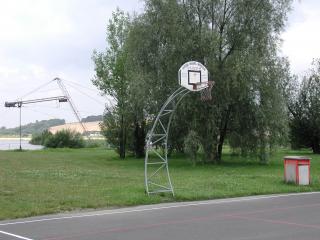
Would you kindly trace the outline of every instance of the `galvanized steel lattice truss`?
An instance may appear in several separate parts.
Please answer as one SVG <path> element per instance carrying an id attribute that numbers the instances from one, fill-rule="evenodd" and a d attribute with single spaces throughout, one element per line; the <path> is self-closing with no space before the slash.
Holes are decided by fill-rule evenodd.
<path id="1" fill-rule="evenodd" d="M 170 177 L 168 165 L 168 139 L 170 127 L 173 115 L 177 107 L 180 102 L 187 94 L 192 92 L 187 89 L 183 87 L 179 87 L 166 101 L 159 112 L 153 124 L 152 129 L 148 133 L 146 139 L 145 173 L 145 190 L 148 195 L 155 193 L 161 193 L 166 192 L 171 193 L 174 197 L 174 191 Z"/>

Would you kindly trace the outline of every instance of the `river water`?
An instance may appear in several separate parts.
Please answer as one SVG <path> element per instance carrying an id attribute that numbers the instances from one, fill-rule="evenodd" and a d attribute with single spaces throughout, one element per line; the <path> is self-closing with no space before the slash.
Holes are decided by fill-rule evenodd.
<path id="1" fill-rule="evenodd" d="M 20 144 L 20 140 L 18 139 L 1 139 L 0 137 L 0 150 L 10 150 L 19 149 Z M 27 150 L 38 150 L 43 148 L 43 146 L 29 144 L 29 140 L 22 140 L 21 145 L 22 145 L 22 149 Z"/>

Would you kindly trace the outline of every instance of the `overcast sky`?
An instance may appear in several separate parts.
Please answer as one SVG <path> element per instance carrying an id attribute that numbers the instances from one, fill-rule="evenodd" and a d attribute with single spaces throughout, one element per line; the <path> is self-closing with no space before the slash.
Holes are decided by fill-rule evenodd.
<path id="1" fill-rule="evenodd" d="M 0 126 L 12 127 L 18 125 L 18 109 L 9 109 L 2 107 L 5 101 L 17 99 L 39 86 L 45 84 L 55 77 L 59 77 L 65 80 L 66 85 L 80 113 L 84 117 L 90 115 L 97 115 L 103 113 L 105 98 L 100 96 L 91 83 L 94 72 L 91 57 L 94 49 L 103 50 L 106 46 L 106 26 L 112 12 L 117 6 L 126 11 L 143 11 L 143 2 L 138 0 L 0 0 L 0 117 Z M 320 0 L 304 0 L 302 1 L 295 1 L 293 10 L 290 14 L 286 30 L 282 35 L 283 43 L 281 54 L 289 57 L 292 72 L 299 75 L 309 68 L 313 57 L 320 57 Z M 53 103 L 30 105 L 22 109 L 22 123 L 28 123 L 37 120 L 56 118 L 63 118 L 70 122 L 76 121 L 68 105 Z M 56 84 L 50 83 L 35 94 L 28 95 L 24 99 L 61 95 Z"/>

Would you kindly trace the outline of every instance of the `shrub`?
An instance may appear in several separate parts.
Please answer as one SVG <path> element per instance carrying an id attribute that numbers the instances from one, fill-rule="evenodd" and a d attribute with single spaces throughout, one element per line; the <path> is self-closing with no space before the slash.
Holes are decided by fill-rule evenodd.
<path id="1" fill-rule="evenodd" d="M 30 141 L 31 144 L 36 145 L 44 145 L 45 142 L 47 138 L 48 138 L 53 135 L 52 134 L 52 133 L 47 130 L 44 131 L 40 134 L 32 134 L 32 139 Z"/>
<path id="2" fill-rule="evenodd" d="M 32 134 L 32 138 L 29 142 L 30 144 L 37 145 L 41 145 L 42 139 L 42 138 L 41 134 Z"/>
<path id="3" fill-rule="evenodd" d="M 57 134 L 52 135 L 48 135 L 44 142 L 44 146 L 50 148 L 62 148 L 66 147 L 71 148 L 82 148 L 86 145 L 85 144 L 84 140 L 80 133 L 75 132 L 75 131 L 66 130 L 62 130 L 55 133 Z"/>
<path id="4" fill-rule="evenodd" d="M 105 141 L 103 140 L 89 140 L 85 141 L 85 147 L 88 148 L 96 148 L 105 147 Z"/>
<path id="5" fill-rule="evenodd" d="M 198 152 L 200 146 L 200 142 L 199 137 L 196 132 L 191 130 L 188 134 L 184 141 L 185 151 L 186 153 L 189 157 L 193 165 L 194 166 L 195 166 L 197 162 L 197 158 Z"/>
<path id="6" fill-rule="evenodd" d="M 59 131 L 55 134 L 53 134 L 47 130 L 46 130 L 40 134 L 33 134 L 30 143 L 36 145 L 42 145 L 49 148 L 62 148 L 66 147 L 73 148 L 81 148 L 85 147 L 85 143 L 83 138 L 80 133 L 74 132 L 76 131 L 64 130 Z"/>

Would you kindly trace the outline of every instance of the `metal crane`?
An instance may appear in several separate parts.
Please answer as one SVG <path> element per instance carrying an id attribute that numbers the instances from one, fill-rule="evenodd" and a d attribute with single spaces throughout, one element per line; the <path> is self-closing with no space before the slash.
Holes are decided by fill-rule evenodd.
<path id="1" fill-rule="evenodd" d="M 65 96 L 58 96 L 56 97 L 42 98 L 38 99 L 24 100 L 9 102 L 5 102 L 5 107 L 10 107 L 8 108 L 14 107 L 18 107 L 20 111 L 19 116 L 19 120 L 20 124 L 19 128 L 20 138 L 20 144 L 19 149 L 22 150 L 22 146 L 21 142 L 22 138 L 21 112 L 22 105 L 38 103 L 43 102 L 54 101 L 63 102 L 67 102 L 68 100 L 69 99 Z"/>
<path id="2" fill-rule="evenodd" d="M 56 78 L 52 80 L 55 81 L 56 81 L 59 87 L 66 98 L 67 98 L 71 108 L 76 117 L 84 132 L 84 135 L 87 131 L 86 128 L 82 121 L 81 122 L 81 118 L 80 114 L 72 100 L 71 96 L 70 95 L 65 86 L 60 78 Z M 89 134 L 87 137 L 90 139 L 90 138 Z"/>
<path id="3" fill-rule="evenodd" d="M 71 108 L 74 114 L 82 128 L 84 133 L 84 135 L 87 131 L 85 126 L 81 120 L 81 118 L 80 114 L 75 105 L 67 89 L 60 78 L 54 78 L 54 79 L 47 83 L 32 91 L 31 93 L 32 93 L 38 90 L 44 86 L 52 82 L 57 82 L 57 83 L 59 87 L 62 92 L 63 96 L 52 97 L 35 99 L 25 100 L 20 100 L 9 102 L 5 102 L 5 107 L 18 107 L 20 110 L 20 117 L 19 115 L 20 121 L 20 150 L 22 150 L 21 141 L 22 137 L 21 120 L 21 108 L 23 105 L 44 102 L 52 101 L 65 102 L 69 102 Z M 90 140 L 90 136 L 86 136 L 89 138 Z"/>

